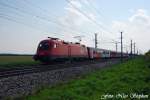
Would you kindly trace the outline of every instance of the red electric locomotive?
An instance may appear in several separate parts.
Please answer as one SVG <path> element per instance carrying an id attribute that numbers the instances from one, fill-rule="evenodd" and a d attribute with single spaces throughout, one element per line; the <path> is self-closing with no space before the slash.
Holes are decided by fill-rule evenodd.
<path id="1" fill-rule="evenodd" d="M 36 55 L 34 57 L 35 60 L 39 60 L 43 62 L 46 62 L 57 59 L 61 59 L 76 58 L 88 58 L 88 52 L 87 47 L 78 43 L 65 42 L 65 41 L 60 40 L 57 38 L 50 38 L 49 36 L 49 39 L 41 41 L 39 44 Z"/>

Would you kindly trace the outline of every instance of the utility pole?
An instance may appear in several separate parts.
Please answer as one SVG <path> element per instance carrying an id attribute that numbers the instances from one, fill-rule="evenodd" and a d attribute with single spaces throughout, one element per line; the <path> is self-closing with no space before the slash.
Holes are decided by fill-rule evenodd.
<path id="1" fill-rule="evenodd" d="M 130 53 L 132 58 L 132 39 L 131 41 L 131 52 Z"/>
<path id="2" fill-rule="evenodd" d="M 128 55 L 128 48 L 126 46 L 126 52 Z"/>
<path id="3" fill-rule="evenodd" d="M 118 43 L 119 42 L 114 43 L 116 44 L 116 53 L 118 50 L 117 51 L 118 47 L 118 45 L 117 47 Z"/>
<path id="4" fill-rule="evenodd" d="M 121 63 L 123 60 L 123 47 L 122 34 L 124 32 L 121 32 Z"/>
<path id="5" fill-rule="evenodd" d="M 126 52 L 128 55 L 128 50 Z"/>
<path id="6" fill-rule="evenodd" d="M 135 41 L 134 43 L 134 58 L 135 56 Z"/>
<path id="7" fill-rule="evenodd" d="M 112 44 L 113 43 L 115 43 L 116 52 L 118 52 L 118 43 L 120 43 L 120 42 L 113 40 Z"/>
<path id="8" fill-rule="evenodd" d="M 95 33 L 95 49 L 97 49 L 97 43 L 98 45 L 97 38 L 97 33 Z"/>

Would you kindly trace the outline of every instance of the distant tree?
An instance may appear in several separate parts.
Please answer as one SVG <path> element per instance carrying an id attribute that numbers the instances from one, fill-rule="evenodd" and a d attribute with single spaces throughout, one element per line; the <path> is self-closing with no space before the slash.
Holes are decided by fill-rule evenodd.
<path id="1" fill-rule="evenodd" d="M 150 57 L 150 49 L 149 51 L 145 53 L 145 55 Z"/>

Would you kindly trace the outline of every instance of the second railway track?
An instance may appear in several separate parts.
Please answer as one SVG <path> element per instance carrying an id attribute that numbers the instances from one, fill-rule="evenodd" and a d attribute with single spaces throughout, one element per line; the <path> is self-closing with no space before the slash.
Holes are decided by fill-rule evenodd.
<path id="1" fill-rule="evenodd" d="M 26 66 L 22 67 L 10 68 L 6 68 L 0 69 L 0 78 L 4 78 L 18 75 L 33 73 L 42 72 L 46 71 L 59 69 L 71 67 L 77 67 L 85 65 L 91 65 L 99 63 L 114 61 L 119 60 L 117 59 L 102 59 L 100 60 L 87 60 L 79 62 L 79 61 L 72 62 L 70 63 L 66 62 L 62 63 L 62 62 L 58 64 L 58 63 L 49 64 L 43 65 L 45 64 L 38 65 Z"/>

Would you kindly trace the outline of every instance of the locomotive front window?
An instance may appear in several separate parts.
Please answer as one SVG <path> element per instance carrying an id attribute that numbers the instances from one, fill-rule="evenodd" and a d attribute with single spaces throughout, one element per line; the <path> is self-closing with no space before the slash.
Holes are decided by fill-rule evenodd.
<path id="1" fill-rule="evenodd" d="M 39 49 L 42 50 L 48 50 L 49 48 L 49 43 L 47 42 L 41 42 L 39 46 Z"/>

